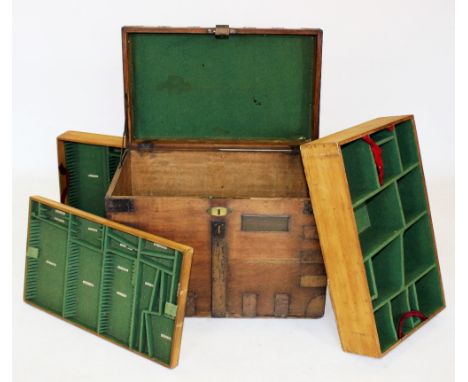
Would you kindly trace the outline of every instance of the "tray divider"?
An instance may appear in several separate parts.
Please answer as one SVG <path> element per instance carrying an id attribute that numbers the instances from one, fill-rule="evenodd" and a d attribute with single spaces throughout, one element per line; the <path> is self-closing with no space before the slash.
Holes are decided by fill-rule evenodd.
<path id="1" fill-rule="evenodd" d="M 156 295 L 157 293 L 161 287 L 160 282 L 161 284 L 161 277 L 162 271 L 159 269 L 157 269 L 154 282 L 154 285 L 150 300 L 149 307 L 148 306 L 149 311 L 153 311 L 155 305 Z M 157 313 L 161 313 L 159 310 Z"/>
<path id="2" fill-rule="evenodd" d="M 139 288 L 141 281 L 141 250 L 143 245 L 143 241 L 140 237 L 138 241 L 137 257 L 134 262 L 134 272 L 132 276 L 133 288 L 133 298 L 132 302 L 130 327 L 129 346 L 131 348 L 135 348 L 136 344 L 135 343 L 136 330 L 139 329 L 135 327 L 136 316 L 138 308 L 138 303 L 140 296 L 141 289 Z"/>
<path id="3" fill-rule="evenodd" d="M 109 314 L 111 301 L 112 287 L 113 267 L 114 267 L 112 254 L 108 252 L 107 243 L 108 245 L 108 227 L 104 227 L 104 248 L 102 265 L 101 276 L 101 280 L 99 304 L 98 323 L 98 334 L 105 334 L 109 327 Z"/>
<path id="4" fill-rule="evenodd" d="M 72 237 L 73 217 L 71 217 L 70 220 L 67 241 L 67 250 L 65 266 L 65 279 L 64 286 L 63 309 L 63 317 L 68 318 L 75 316 L 77 308 L 77 298 L 78 282 L 80 249 L 77 243 L 74 242 Z"/>
<path id="5" fill-rule="evenodd" d="M 180 267 L 180 263 L 181 257 L 180 253 L 177 251 L 175 251 L 174 256 L 172 273 L 171 278 L 170 290 L 169 295 L 169 299 L 168 299 L 171 304 L 173 304 L 176 302 L 178 285 L 178 280 L 176 280 L 176 276 Z"/>

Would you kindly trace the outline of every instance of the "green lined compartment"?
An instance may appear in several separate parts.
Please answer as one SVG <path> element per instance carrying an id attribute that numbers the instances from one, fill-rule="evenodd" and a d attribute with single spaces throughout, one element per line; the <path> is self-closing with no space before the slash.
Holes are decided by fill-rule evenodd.
<path id="1" fill-rule="evenodd" d="M 358 227 L 359 235 L 363 256 L 366 258 L 379 250 L 379 248 L 393 238 L 403 228 L 404 224 L 397 188 L 394 184 L 384 188 L 381 192 L 369 199 L 362 205 L 356 208 L 356 222 Z M 362 222 L 369 222 L 366 228 L 362 230 Z"/>
<path id="2" fill-rule="evenodd" d="M 362 140 L 358 140 L 342 146 L 342 153 L 345 164 L 345 168 L 352 201 L 354 202 L 369 193 L 378 189 L 379 185 L 378 177 L 373 156 L 369 145 Z"/>
<path id="3" fill-rule="evenodd" d="M 403 256 L 403 247 L 401 237 L 398 237 L 389 244 L 373 257 L 371 262 L 378 293 L 378 298 L 373 301 L 374 306 L 377 306 L 402 289 L 404 281 Z"/>
<path id="4" fill-rule="evenodd" d="M 431 315 L 444 306 L 444 301 L 438 268 L 436 267 L 421 278 L 415 283 L 416 290 L 418 298 L 419 309 L 424 315 L 429 316 Z"/>
<path id="5" fill-rule="evenodd" d="M 402 166 L 399 155 L 399 150 L 396 141 L 392 139 L 380 145 L 382 152 L 382 158 L 384 165 L 383 173 L 383 177 L 384 183 L 401 174 L 402 170 Z"/>
<path id="6" fill-rule="evenodd" d="M 63 306 L 64 287 L 65 277 L 65 259 L 63 255 L 67 252 L 67 239 L 68 231 L 46 220 L 39 221 L 38 234 L 41 238 L 47 237 L 47 240 L 39 240 L 37 246 L 38 252 L 36 276 L 36 289 L 34 295 L 33 301 L 38 304 L 56 313 L 61 314 Z"/>
<path id="7" fill-rule="evenodd" d="M 129 33 L 128 37 L 129 55 L 133 138 L 143 140 L 166 139 L 300 140 L 312 139 L 313 114 L 317 45 L 317 36 L 299 35 L 259 35 L 231 34 L 227 39 L 218 39 L 212 34 Z"/>
<path id="8" fill-rule="evenodd" d="M 405 258 L 405 279 L 406 283 L 412 282 L 431 267 L 435 265 L 436 261 L 435 250 L 430 223 L 428 215 L 425 215 L 417 221 L 405 231 L 403 235 Z"/>
<path id="9" fill-rule="evenodd" d="M 391 346 L 397 341 L 397 334 L 395 326 L 393 322 L 393 318 L 390 304 L 388 303 L 384 305 L 379 309 L 375 313 L 375 317 L 377 329 L 379 337 L 380 344 L 382 352 L 386 350 Z"/>
<path id="10" fill-rule="evenodd" d="M 65 166 L 68 172 L 68 204 L 72 206 L 100 216 L 105 216 L 104 201 L 104 197 L 110 183 L 119 163 L 122 149 L 118 148 L 72 142 L 64 142 L 65 158 Z"/>
<path id="11" fill-rule="evenodd" d="M 33 200 L 30 207 L 29 233 L 26 257 L 25 299 L 66 319 L 98 333 L 166 364 L 170 362 L 175 315 L 177 311 L 179 283 L 182 255 L 178 251 L 75 215 L 71 215 Z M 55 221 L 58 215 L 66 224 Z"/>
<path id="12" fill-rule="evenodd" d="M 419 161 L 418 154 L 418 150 L 413 126 L 411 120 L 409 120 L 396 125 L 395 130 L 396 134 L 402 163 L 404 169 L 416 163 Z"/>
<path id="13" fill-rule="evenodd" d="M 400 317 L 409 310 L 419 310 L 428 317 L 445 305 L 436 258 L 436 253 L 431 223 L 428 211 L 423 178 L 419 161 L 416 139 L 411 119 L 396 125 L 394 129 L 384 128 L 372 134 L 371 138 L 381 147 L 384 171 L 384 185 L 378 184 L 374 160 L 368 144 L 360 139 L 342 146 L 345 167 L 354 209 L 355 219 L 363 257 L 382 353 L 397 341 L 397 333 Z M 412 317 L 405 322 L 403 330 L 405 336 L 421 323 L 420 319 Z"/>
<path id="14" fill-rule="evenodd" d="M 400 319 L 405 313 L 410 311 L 411 309 L 409 301 L 408 290 L 404 289 L 402 293 L 401 293 L 391 300 L 392 312 L 393 320 L 396 330 L 398 330 Z M 405 320 L 403 324 L 403 333 L 406 334 L 414 328 L 416 322 L 412 317 Z"/>
<path id="15" fill-rule="evenodd" d="M 422 213 L 426 211 L 426 199 L 420 196 L 424 194 L 424 186 L 420 168 L 418 166 L 398 180 L 398 185 L 400 197 L 406 222 L 409 223 L 419 216 Z"/>
<path id="16" fill-rule="evenodd" d="M 132 313 L 133 289 L 133 272 L 136 265 L 134 260 L 120 256 L 114 256 L 113 266 L 114 266 L 110 288 L 112 292 L 109 312 L 109 322 L 106 334 L 123 343 L 128 345 L 130 333 L 130 322 Z"/>

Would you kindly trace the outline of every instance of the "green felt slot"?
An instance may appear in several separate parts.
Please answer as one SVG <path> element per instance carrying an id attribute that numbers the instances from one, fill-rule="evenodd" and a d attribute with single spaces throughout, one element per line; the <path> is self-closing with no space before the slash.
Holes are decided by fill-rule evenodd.
<path id="1" fill-rule="evenodd" d="M 67 231 L 45 221 L 40 223 L 40 235 L 41 239 L 38 247 L 40 255 L 37 260 L 37 287 L 36 296 L 33 301 L 38 304 L 58 314 L 62 314 L 64 292 L 65 272 L 65 265 L 67 249 Z"/>
<path id="2" fill-rule="evenodd" d="M 395 140 L 390 140 L 380 146 L 382 151 L 383 171 L 383 178 L 384 182 L 388 181 L 399 175 L 402 171 L 402 167 L 398 150 L 397 144 Z"/>
<path id="3" fill-rule="evenodd" d="M 366 229 L 360 231 L 359 236 L 363 256 L 366 258 L 374 253 L 387 241 L 397 234 L 403 228 L 404 224 L 399 198 L 396 186 L 393 184 L 388 187 L 384 188 L 381 192 L 369 199 L 362 205 L 355 210 L 355 215 L 359 228 L 359 222 L 365 221 L 369 220 L 370 224 Z M 359 211 L 357 215 L 356 211 Z M 367 212 L 367 218 L 365 215 Z"/>
<path id="4" fill-rule="evenodd" d="M 398 329 L 400 320 L 403 315 L 411 310 L 409 301 L 408 290 L 404 289 L 401 293 L 391 300 L 392 313 L 394 325 L 397 331 Z M 410 331 L 415 327 L 415 322 L 413 318 L 409 318 L 404 321 L 403 326 L 403 333 L 406 334 Z"/>
<path id="5" fill-rule="evenodd" d="M 378 292 L 376 283 L 375 278 L 373 267 L 371 263 L 371 260 L 369 260 L 365 262 L 365 267 L 366 273 L 371 299 L 372 300 L 376 299 L 378 296 Z"/>
<path id="6" fill-rule="evenodd" d="M 103 226 L 101 225 L 79 217 L 75 217 L 72 221 L 72 237 L 84 242 L 98 249 L 102 249 L 103 237 Z"/>
<path id="7" fill-rule="evenodd" d="M 97 330 L 99 311 L 99 305 L 102 262 L 102 253 L 77 246 L 79 250 L 79 266 L 77 276 L 77 289 L 76 296 L 77 302 L 74 320 L 94 330 Z"/>
<path id="8" fill-rule="evenodd" d="M 413 281 L 429 268 L 435 264 L 436 260 L 432 232 L 429 217 L 426 215 L 405 231 L 403 236 L 404 242 L 405 275 L 405 282 L 409 283 Z"/>
<path id="9" fill-rule="evenodd" d="M 217 39 L 212 35 L 194 34 L 129 33 L 131 100 L 133 137 L 140 140 L 171 139 L 297 140 L 311 139 L 313 118 L 315 57 L 317 52 L 317 37 L 304 35 L 232 35 L 227 39 Z"/>
<path id="10" fill-rule="evenodd" d="M 403 286 L 403 264 L 402 241 L 401 237 L 398 237 L 379 252 L 372 258 L 372 263 L 376 286 L 377 286 L 378 298 L 373 301 L 374 306 L 377 306 L 399 291 Z"/>
<path id="11" fill-rule="evenodd" d="M 412 121 L 409 120 L 396 125 L 395 131 L 397 138 L 401 160 L 404 169 L 413 164 L 418 162 L 418 151 L 416 142 L 416 138 L 414 133 Z"/>
<path id="12" fill-rule="evenodd" d="M 398 187 L 406 223 L 411 222 L 415 217 L 427 210 L 426 203 L 426 199 L 421 172 L 419 167 L 417 167 L 398 180 Z"/>
<path id="13" fill-rule="evenodd" d="M 68 214 L 56 209 L 43 205 L 39 205 L 38 212 L 38 217 L 45 221 L 49 221 L 55 225 L 62 228 L 66 230 L 68 228 L 69 218 Z"/>
<path id="14" fill-rule="evenodd" d="M 397 333 L 393 321 L 392 313 L 390 304 L 384 304 L 380 309 L 375 312 L 375 317 L 381 350 L 383 352 L 386 350 L 397 341 Z"/>
<path id="15" fill-rule="evenodd" d="M 416 287 L 419 309 L 424 315 L 428 317 L 444 306 L 444 301 L 440 279 L 438 269 L 436 266 L 434 269 L 429 272 L 416 282 Z"/>
<path id="16" fill-rule="evenodd" d="M 111 290 L 111 298 L 109 314 L 109 325 L 106 334 L 119 341 L 128 345 L 130 333 L 130 325 L 132 310 L 133 290 L 132 279 L 134 262 L 120 256 L 114 255 L 114 266 L 113 275 L 110 288 Z"/>
<path id="17" fill-rule="evenodd" d="M 107 245 L 109 250 L 113 250 L 116 252 L 120 252 L 133 258 L 137 256 L 138 242 L 138 238 L 132 236 L 123 232 L 118 232 L 110 228 L 108 233 L 109 241 Z"/>
<path id="18" fill-rule="evenodd" d="M 103 262 L 101 272 L 101 284 L 99 301 L 98 324 L 98 334 L 107 334 L 109 327 L 110 314 L 112 298 L 112 281 L 114 270 L 114 262 L 115 256 L 105 251 L 104 252 Z M 106 250 L 106 242 L 104 247 Z"/>
<path id="19" fill-rule="evenodd" d="M 63 304 L 63 317 L 68 318 L 72 317 L 76 314 L 77 296 L 78 283 L 79 255 L 79 247 L 68 239 L 68 252 L 66 257 L 65 276 L 65 282 Z"/>
<path id="20" fill-rule="evenodd" d="M 414 310 L 418 311 L 420 310 L 419 305 L 416 287 L 414 283 L 408 287 L 408 293 L 410 308 L 410 310 Z M 419 323 L 420 325 L 421 321 L 418 317 L 413 317 L 412 320 L 413 326 L 416 327 Z"/>
<path id="21" fill-rule="evenodd" d="M 351 195 L 353 202 L 361 198 L 367 194 L 379 188 L 379 183 L 375 163 L 369 144 L 368 144 L 362 140 L 358 140 L 342 146 L 342 153 L 344 161 L 347 178 Z"/>
<path id="22" fill-rule="evenodd" d="M 172 343 L 172 337 L 174 330 L 174 321 L 170 318 L 149 312 L 145 312 L 144 315 L 145 330 L 143 330 L 143 336 L 146 337 L 146 346 L 143 347 L 143 351 L 147 353 L 150 357 L 159 359 L 166 363 L 169 363 Z"/>
<path id="23" fill-rule="evenodd" d="M 64 142 L 65 156 L 65 166 L 69 174 L 68 195 L 68 204 L 72 206 L 101 216 L 105 216 L 104 201 L 104 197 L 110 183 L 120 160 L 120 149 L 103 146 L 86 144 L 73 142 Z"/>
<path id="24" fill-rule="evenodd" d="M 140 340 L 140 334 L 138 330 L 140 328 L 143 318 L 143 312 L 149 310 L 153 293 L 158 288 L 156 276 L 158 271 L 156 269 L 143 264 L 144 265 L 140 265 L 139 272 L 140 281 L 138 284 L 136 294 L 134 316 L 132 324 L 131 346 L 134 347 Z"/>
<path id="25" fill-rule="evenodd" d="M 175 317 L 177 312 L 178 288 L 182 255 L 175 250 L 106 226 L 78 216 L 59 213 L 51 207 L 35 202 L 31 202 L 28 243 L 26 253 L 26 273 L 24 297 L 40 307 L 61 315 L 66 319 L 114 340 L 134 349 L 142 347 L 142 342 L 151 341 L 151 350 L 146 346 L 144 352 L 164 363 L 169 363 Z M 66 218 L 67 226 L 54 221 L 55 216 Z M 142 325 L 147 326 L 151 333 L 142 337 Z M 149 317 L 146 323 L 143 318 L 146 311 Z"/>

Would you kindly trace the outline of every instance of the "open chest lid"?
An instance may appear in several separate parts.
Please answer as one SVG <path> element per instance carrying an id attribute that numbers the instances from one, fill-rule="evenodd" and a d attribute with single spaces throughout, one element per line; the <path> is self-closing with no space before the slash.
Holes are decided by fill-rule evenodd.
<path id="1" fill-rule="evenodd" d="M 142 144 L 172 144 L 178 142 L 244 145 L 296 145 L 318 137 L 322 31 L 318 29 L 234 29 L 224 25 L 213 28 L 124 27 L 122 31 L 127 145 L 136 149 Z"/>

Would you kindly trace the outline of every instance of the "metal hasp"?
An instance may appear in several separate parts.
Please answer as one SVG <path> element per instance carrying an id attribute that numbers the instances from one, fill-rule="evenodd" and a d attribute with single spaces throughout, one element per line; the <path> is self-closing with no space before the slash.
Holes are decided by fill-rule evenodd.
<path id="1" fill-rule="evenodd" d="M 216 38 L 228 38 L 230 34 L 230 30 L 229 25 L 216 25 L 214 32 Z"/>
<path id="2" fill-rule="evenodd" d="M 226 294 L 227 272 L 227 249 L 225 240 L 226 230 L 226 222 L 222 221 L 211 221 L 212 261 L 212 317 L 226 317 Z"/>

